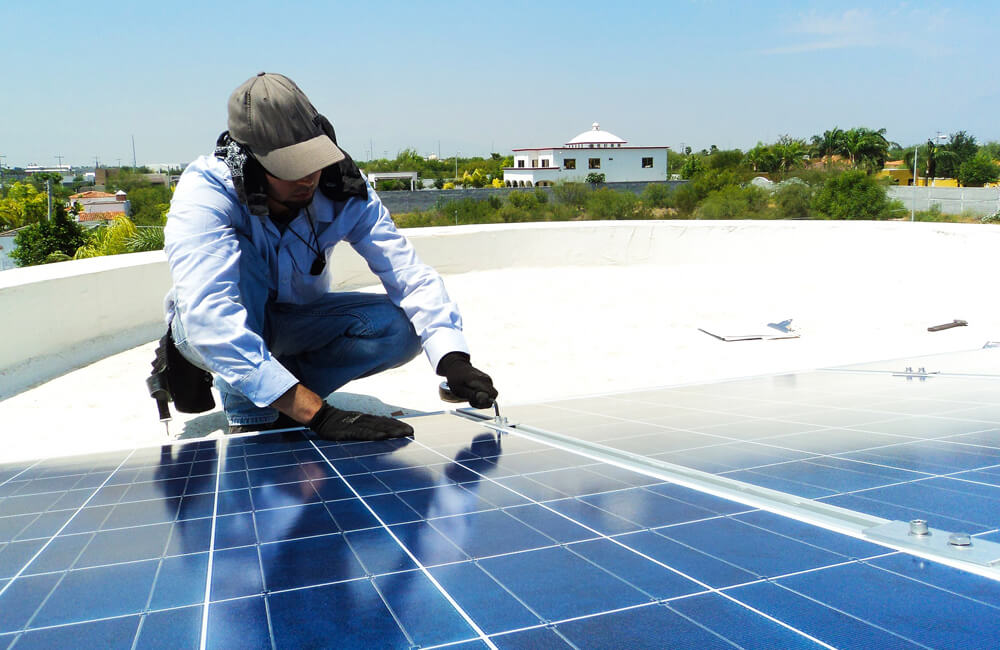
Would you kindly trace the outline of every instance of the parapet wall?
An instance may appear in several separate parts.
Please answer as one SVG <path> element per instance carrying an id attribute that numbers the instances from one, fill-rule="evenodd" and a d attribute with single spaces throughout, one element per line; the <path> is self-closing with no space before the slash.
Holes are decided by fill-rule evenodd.
<path id="1" fill-rule="evenodd" d="M 933 205 L 937 205 L 943 214 L 960 214 L 968 212 L 978 215 L 989 215 L 1000 211 L 1000 188 L 992 187 L 926 187 L 922 186 L 912 187 L 893 186 L 887 189 L 890 198 L 900 200 L 908 210 L 925 211 L 930 210 Z"/>
<path id="2" fill-rule="evenodd" d="M 661 265 L 665 282 L 684 282 L 684 274 L 696 268 L 710 274 L 717 265 L 779 268 L 782 273 L 815 276 L 819 292 L 837 284 L 845 266 L 862 267 L 872 274 L 899 274 L 912 279 L 914 286 L 943 274 L 957 282 L 983 283 L 992 274 L 992 261 L 1000 247 L 1000 226 L 973 224 L 813 221 L 621 221 L 617 222 L 541 223 L 412 229 L 405 231 L 423 260 L 445 274 L 519 267 Z M 91 259 L 0 272 L 0 400 L 77 367 L 160 337 L 163 329 L 162 301 L 171 281 L 162 251 Z M 333 290 L 351 290 L 378 284 L 362 259 L 345 244 L 336 248 L 330 264 Z M 780 276 L 774 289 L 780 292 Z"/>
<path id="3" fill-rule="evenodd" d="M 401 191 L 387 191 L 379 192 L 379 197 L 391 213 L 402 213 L 426 210 L 453 201 L 468 199 L 485 200 L 491 196 L 504 197 L 515 191 L 532 191 L 536 188 L 472 188 L 468 189 Z M 648 182 L 619 182 L 598 184 L 597 187 L 607 187 L 619 191 L 627 191 L 639 195 L 649 184 L 660 184 L 673 188 L 688 181 L 652 181 Z M 551 195 L 552 188 L 544 186 L 538 188 Z"/>

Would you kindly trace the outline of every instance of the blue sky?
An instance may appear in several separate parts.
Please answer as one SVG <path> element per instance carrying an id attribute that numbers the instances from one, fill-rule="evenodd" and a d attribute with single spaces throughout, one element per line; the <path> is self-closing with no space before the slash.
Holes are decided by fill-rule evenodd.
<path id="1" fill-rule="evenodd" d="M 0 0 L 0 42 L 4 76 L 0 101 L 0 153 L 4 166 L 55 163 L 57 154 L 71 164 L 129 164 L 134 134 L 138 163 L 187 162 L 210 149 L 225 125 L 228 94 L 260 69 L 291 76 L 336 126 L 341 145 L 359 159 L 394 154 L 405 147 L 449 157 L 561 144 L 596 122 L 633 144 L 745 149 L 784 134 L 806 138 L 834 126 L 886 128 L 889 139 L 908 145 L 942 132 L 967 131 L 981 141 L 1000 140 L 997 29 L 1000 2 L 845 2 L 688 0 L 651 2 L 513 1 L 504 3 L 259 1 L 225 2 L 101 2 Z"/>

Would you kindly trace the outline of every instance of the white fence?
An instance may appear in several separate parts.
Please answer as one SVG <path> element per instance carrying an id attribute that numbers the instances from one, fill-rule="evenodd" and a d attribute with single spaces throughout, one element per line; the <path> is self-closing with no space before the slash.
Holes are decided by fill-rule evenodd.
<path id="1" fill-rule="evenodd" d="M 980 215 L 992 214 L 1000 210 L 1000 188 L 923 187 L 888 187 L 888 194 L 890 198 L 902 201 L 907 210 L 914 208 L 918 211 L 927 211 L 936 203 L 944 214 L 960 214 L 964 212 L 970 212 Z"/>

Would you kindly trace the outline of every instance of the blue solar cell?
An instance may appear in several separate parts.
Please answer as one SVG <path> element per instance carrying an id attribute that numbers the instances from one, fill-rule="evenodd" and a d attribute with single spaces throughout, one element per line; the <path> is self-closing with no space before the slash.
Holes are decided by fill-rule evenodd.
<path id="1" fill-rule="evenodd" d="M 260 556 L 266 587 L 271 592 L 359 578 L 365 576 L 365 571 L 342 534 L 334 534 L 260 545 Z"/>
<path id="2" fill-rule="evenodd" d="M 641 488 L 630 488 L 621 490 L 583 497 L 580 500 L 609 512 L 613 512 L 617 516 L 635 523 L 644 528 L 649 528 L 701 519 L 715 516 L 714 512 Z"/>
<path id="3" fill-rule="evenodd" d="M 158 565 L 157 561 L 140 562 L 69 571 L 61 576 L 58 583 L 31 621 L 32 626 L 49 626 L 124 615 L 142 612 L 149 598 Z"/>
<path id="4" fill-rule="evenodd" d="M 37 648 L 41 650 L 48 650 L 52 648 L 123 648 L 130 647 L 140 623 L 140 616 L 125 617 L 29 631 L 21 635 L 17 640 L 17 648 Z"/>
<path id="5" fill-rule="evenodd" d="M 204 599 L 209 553 L 199 553 L 166 558 L 161 560 L 149 605 L 150 609 L 163 609 L 203 603 Z"/>
<path id="6" fill-rule="evenodd" d="M 379 527 L 348 533 L 345 536 L 367 573 L 373 575 L 418 568 L 413 560 L 402 550 L 386 529 Z M 457 549 L 452 550 L 459 560 L 469 559 Z"/>
<path id="7" fill-rule="evenodd" d="M 432 523 L 433 527 L 473 559 L 517 552 L 552 545 L 556 541 L 534 530 L 503 511 L 492 510 L 469 514 L 462 514 L 436 519 Z"/>
<path id="8" fill-rule="evenodd" d="M 374 583 L 388 607 L 393 611 L 403 629 L 415 645 L 426 646 L 463 640 L 475 635 L 474 631 L 459 613 L 422 572 L 415 571 L 378 576 L 374 579 Z"/>
<path id="9" fill-rule="evenodd" d="M 723 518 L 657 529 L 657 533 L 692 548 L 737 566 L 757 576 L 766 578 L 828 565 L 843 561 L 844 557 L 826 550 L 804 544 L 792 538 L 783 536 L 731 518 Z"/>
<path id="10" fill-rule="evenodd" d="M 344 647 L 406 647 L 411 643 L 400 629 L 379 593 L 369 579 L 272 594 L 269 599 L 275 637 L 282 640 L 280 645 L 290 647 L 325 647 L 333 642 Z"/>
<path id="11" fill-rule="evenodd" d="M 869 648 L 909 650 L 922 647 L 897 634 L 891 629 L 879 628 L 862 619 L 826 606 L 773 583 L 760 582 L 729 590 L 727 594 L 796 629 L 834 647 L 843 648 Z M 900 610 L 898 605 L 890 608 L 894 612 Z M 905 618 L 901 622 L 905 627 Z"/>
<path id="12" fill-rule="evenodd" d="M 594 532 L 540 505 L 531 504 L 520 506 L 513 506 L 505 509 L 506 514 L 511 516 L 559 543 L 565 543 L 589 539 L 598 536 Z"/>
<path id="13" fill-rule="evenodd" d="M 1000 619 L 997 615 L 998 608 L 863 564 L 850 564 L 830 569 L 782 578 L 779 583 L 799 593 L 878 626 L 895 631 L 929 646 L 953 648 L 981 646 L 985 639 L 1000 639 Z M 906 616 L 906 630 L 899 630 L 899 616 Z M 962 624 L 942 624 L 941 621 L 960 621 Z"/>
<path id="14" fill-rule="evenodd" d="M 702 586 L 678 573 L 654 564 L 644 556 L 622 545 L 628 545 L 627 539 L 616 539 L 620 544 L 607 539 L 598 539 L 567 545 L 566 549 L 586 559 L 623 580 L 633 587 L 645 593 L 649 600 L 673 598 L 702 591 Z"/>
<path id="15" fill-rule="evenodd" d="M 578 647 L 611 647 L 645 649 L 672 647 L 681 648 L 732 649 L 733 645 L 711 631 L 662 606 L 651 605 L 613 613 L 602 616 L 586 618 L 557 625 L 556 629 Z"/>
<path id="16" fill-rule="evenodd" d="M 135 645 L 136 650 L 172 650 L 178 648 L 195 648 L 199 646 L 201 634 L 201 628 L 203 607 L 186 607 L 184 608 L 152 612 L 146 615 L 143 619 Z"/>
<path id="17" fill-rule="evenodd" d="M 545 620 L 553 621 L 603 612 L 647 602 L 647 596 L 627 583 L 563 548 L 557 547 L 479 560 L 479 565 Z"/>
<path id="18" fill-rule="evenodd" d="M 214 603 L 209 607 L 207 637 L 207 647 L 225 650 L 264 650 L 272 648 L 266 606 L 263 596 L 254 597 Z M 289 623 L 294 625 L 300 621 L 303 612 L 291 613 Z M 327 616 L 336 616 L 335 608 L 330 607 Z M 295 646 L 294 641 L 290 646 Z"/>
<path id="19" fill-rule="evenodd" d="M 574 647 L 566 641 L 553 629 L 542 627 L 495 637 L 490 640 L 501 650 L 564 650 Z"/>
<path id="20" fill-rule="evenodd" d="M 478 565 L 472 562 L 462 562 L 432 568 L 430 572 L 444 588 L 487 634 L 492 634 L 539 624 L 539 618 L 533 613 L 509 591 L 504 588 Z"/>
<path id="21" fill-rule="evenodd" d="M 694 622 L 714 632 L 737 646 L 745 648 L 779 648 L 783 649 L 806 648 L 813 649 L 817 647 L 816 643 L 801 632 L 764 617 L 737 602 L 716 594 L 706 594 L 670 601 L 669 607 Z M 676 638 L 670 631 L 664 630 L 664 638 L 671 642 Z"/>
<path id="22" fill-rule="evenodd" d="M 213 569 L 211 581 L 211 599 L 215 601 L 242 597 L 263 593 L 263 583 L 261 573 L 261 567 L 256 545 L 237 548 L 217 550 L 213 553 Z"/>

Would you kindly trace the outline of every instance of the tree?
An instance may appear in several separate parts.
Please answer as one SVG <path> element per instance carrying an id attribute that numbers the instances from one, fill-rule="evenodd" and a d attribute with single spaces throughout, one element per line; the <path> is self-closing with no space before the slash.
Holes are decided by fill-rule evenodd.
<path id="1" fill-rule="evenodd" d="M 996 182 L 1000 177 L 1000 168 L 986 153 L 981 153 L 961 164 L 957 176 L 959 181 L 963 186 L 972 187 L 980 187 L 988 183 Z"/>
<path id="2" fill-rule="evenodd" d="M 810 152 L 812 156 L 825 159 L 841 153 L 844 149 L 844 140 L 845 132 L 837 126 L 832 129 L 824 131 L 822 135 L 815 135 L 811 137 Z"/>
<path id="3" fill-rule="evenodd" d="M 923 164 L 925 178 L 930 179 L 941 176 L 943 168 L 954 169 L 954 164 L 957 160 L 957 154 L 943 146 L 939 146 L 929 139 L 925 145 L 908 150 L 903 157 L 908 169 L 913 169 L 913 157 L 915 152 L 918 157 L 917 162 Z"/>
<path id="4" fill-rule="evenodd" d="M 753 171 L 766 173 L 776 171 L 779 167 L 779 160 L 775 153 L 770 146 L 758 141 L 757 145 L 747 152 L 746 157 L 747 163 L 751 165 Z"/>
<path id="5" fill-rule="evenodd" d="M 588 184 L 595 185 L 600 184 L 605 182 L 606 177 L 604 173 L 591 172 L 586 175 L 585 180 Z"/>
<path id="6" fill-rule="evenodd" d="M 780 169 L 787 171 L 794 167 L 803 163 L 808 157 L 808 150 L 804 141 L 800 139 L 793 139 L 787 134 L 780 137 L 772 148 Z"/>
<path id="7" fill-rule="evenodd" d="M 47 208 L 48 202 L 47 195 L 43 192 L 39 192 L 32 184 L 15 182 L 8 188 L 6 196 L 0 200 L 0 229 L 12 229 L 43 221 L 47 218 Z"/>
<path id="8" fill-rule="evenodd" d="M 850 170 L 828 179 L 812 199 L 812 208 L 820 217 L 830 219 L 890 219 L 892 203 L 887 197 L 885 189 L 871 176 L 860 170 Z"/>
<path id="9" fill-rule="evenodd" d="M 15 248 L 10 254 L 19 267 L 29 266 L 67 259 L 76 253 L 79 248 L 87 243 L 87 235 L 79 224 L 68 217 L 65 207 L 58 203 L 54 208 L 53 220 L 44 220 L 30 225 L 17 233 L 14 240 Z"/>
<path id="10" fill-rule="evenodd" d="M 695 155 L 688 155 L 680 170 L 681 177 L 685 179 L 691 179 L 697 174 L 705 169 L 705 167 L 701 156 Z"/>
<path id="11" fill-rule="evenodd" d="M 968 134 L 963 130 L 950 135 L 948 144 L 943 145 L 943 149 L 955 155 L 946 160 L 941 160 L 938 166 L 938 176 L 954 178 L 958 176 L 960 166 L 975 157 L 979 150 L 975 137 Z"/>
<path id="12" fill-rule="evenodd" d="M 130 206 L 130 217 L 136 225 L 142 225 L 161 226 L 165 224 L 165 217 L 171 198 L 171 191 L 163 186 L 148 185 L 134 187 L 127 195 Z"/>
<path id="13" fill-rule="evenodd" d="M 843 135 L 841 152 L 847 155 L 853 167 L 864 166 L 869 172 L 873 172 L 883 167 L 887 158 L 887 153 L 891 143 L 885 137 L 886 128 L 875 130 L 864 127 L 858 127 L 847 130 Z"/>
<path id="14" fill-rule="evenodd" d="M 720 150 L 716 149 L 708 158 L 708 167 L 711 169 L 727 169 L 741 166 L 744 162 L 745 157 L 742 151 L 738 149 L 728 150 Z"/>

